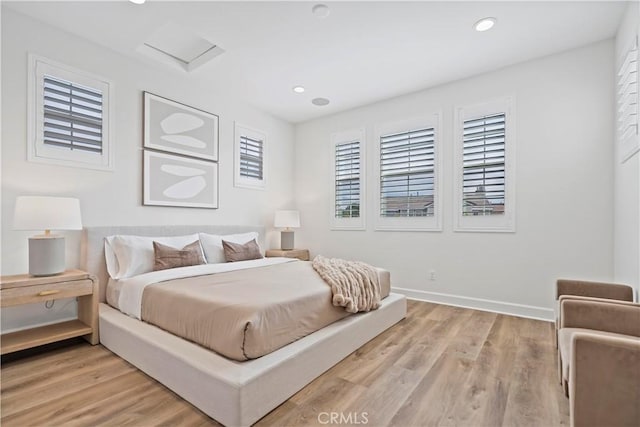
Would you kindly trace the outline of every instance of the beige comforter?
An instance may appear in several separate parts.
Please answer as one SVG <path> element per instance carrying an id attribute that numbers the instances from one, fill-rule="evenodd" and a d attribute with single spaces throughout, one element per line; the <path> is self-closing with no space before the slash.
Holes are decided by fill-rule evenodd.
<path id="1" fill-rule="evenodd" d="M 333 258 L 327 258 L 319 255 L 314 258 L 312 264 L 314 269 L 331 287 L 333 305 L 343 307 L 348 312 L 353 313 L 378 309 L 381 301 L 379 277 L 375 268 L 366 263 Z"/>
<path id="2" fill-rule="evenodd" d="M 349 315 L 342 307 L 333 307 L 331 289 L 313 269 L 310 262 L 297 261 L 282 264 L 196 277 L 166 281 L 147 286 L 142 297 L 142 319 L 163 329 L 213 350 L 227 357 L 240 361 L 260 357 Z M 385 285 L 383 295 L 389 295 L 389 273 L 380 269 L 380 274 Z"/>

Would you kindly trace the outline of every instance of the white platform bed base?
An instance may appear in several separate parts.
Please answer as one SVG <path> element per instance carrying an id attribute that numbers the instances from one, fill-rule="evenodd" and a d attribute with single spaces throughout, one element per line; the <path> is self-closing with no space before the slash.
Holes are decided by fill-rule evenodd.
<path id="1" fill-rule="evenodd" d="M 100 319 L 100 342 L 107 348 L 166 386 L 214 419 L 227 426 L 247 426 L 254 423 L 345 357 L 406 316 L 406 299 L 403 295 L 391 294 L 382 301 L 382 305 L 377 311 L 349 316 L 261 358 L 244 362 L 233 361 L 151 325 L 125 315 L 104 303 L 106 283 L 102 238 L 114 234 L 131 234 L 153 236 L 187 234 L 200 231 L 218 234 L 238 233 L 238 227 L 212 226 L 186 226 L 174 227 L 141 226 L 137 227 L 97 227 L 85 229 L 83 241 L 83 268 L 99 277 L 101 289 Z M 263 230 L 254 227 L 247 231 L 260 230 L 263 238 Z"/>
<path id="2" fill-rule="evenodd" d="M 352 352 L 406 316 L 406 300 L 403 296 L 392 294 L 383 301 L 382 307 L 374 312 L 347 317 L 261 358 L 244 362 L 233 361 L 146 323 L 127 316 L 105 304 L 100 304 L 100 331 L 101 343 L 110 350 L 160 382 L 214 419 L 227 426 L 246 426 L 254 423 Z"/>

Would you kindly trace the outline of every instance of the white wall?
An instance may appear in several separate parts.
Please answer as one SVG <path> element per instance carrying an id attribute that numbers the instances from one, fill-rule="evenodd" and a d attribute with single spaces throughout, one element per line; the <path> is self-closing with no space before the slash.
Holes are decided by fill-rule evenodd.
<path id="1" fill-rule="evenodd" d="M 635 287 L 637 296 L 640 291 L 640 156 L 639 152 L 623 163 L 620 162 L 619 153 L 616 151 L 613 161 L 615 182 L 614 193 L 614 225 L 614 278 L 617 282 L 629 284 Z M 627 9 L 616 38 L 615 54 L 617 59 L 624 54 L 623 50 L 627 48 L 632 38 L 637 35 L 640 30 L 640 8 L 637 2 L 631 2 Z"/>
<path id="2" fill-rule="evenodd" d="M 607 41 L 510 67 L 494 72 L 381 102 L 332 116 L 300 124 L 296 128 L 296 203 L 301 212 L 302 228 L 297 231 L 297 246 L 310 248 L 313 254 L 360 259 L 391 270 L 392 285 L 413 297 L 551 319 L 555 279 L 561 277 L 606 280 L 613 278 L 612 148 L 614 100 L 613 85 L 613 40 Z M 329 227 L 330 196 L 332 181 L 330 174 L 330 133 L 365 126 L 369 154 L 373 152 L 373 128 L 376 124 L 401 120 L 441 109 L 444 117 L 444 228 L 442 232 L 375 232 L 372 226 L 374 193 L 368 192 L 367 231 L 331 231 Z M 454 106 L 472 104 L 511 94 L 516 97 L 517 149 L 517 204 L 515 233 L 453 233 L 452 117 Z M 368 190 L 374 188 L 374 174 L 371 168 L 368 172 Z M 429 281 L 429 270 L 436 270 L 436 281 Z M 370 154 L 368 168 L 374 164 Z"/>
<path id="3" fill-rule="evenodd" d="M 23 273 L 28 270 L 27 239 L 33 232 L 12 231 L 13 211 L 16 197 L 20 195 L 56 195 L 80 198 L 84 225 L 197 224 L 242 224 L 271 226 L 274 209 L 292 206 L 293 188 L 293 126 L 253 108 L 241 100 L 234 99 L 234 93 L 212 92 L 198 76 L 216 72 L 215 63 L 190 75 L 161 66 L 151 68 L 147 63 L 127 57 L 2 7 L 2 260 L 1 271 L 2 275 Z M 115 171 L 107 172 L 26 162 L 27 108 L 27 53 L 34 53 L 71 66 L 106 77 L 115 83 L 115 110 L 114 126 Z M 144 90 L 217 114 L 220 118 L 219 210 L 156 207 L 142 207 L 142 94 Z M 233 187 L 233 122 L 237 121 L 268 133 L 267 160 L 267 191 L 242 189 Z M 3 330 L 73 315 L 74 304 L 57 303 L 53 311 L 45 312 L 42 308 L 2 310 Z M 67 262 L 69 267 L 78 266 L 80 232 L 67 232 Z M 270 233 L 268 241 L 273 245 L 277 244 L 277 233 Z"/>

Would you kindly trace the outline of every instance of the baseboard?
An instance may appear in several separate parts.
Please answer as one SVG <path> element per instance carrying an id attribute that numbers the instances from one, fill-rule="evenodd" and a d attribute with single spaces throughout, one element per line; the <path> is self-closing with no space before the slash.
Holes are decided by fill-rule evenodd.
<path id="1" fill-rule="evenodd" d="M 392 287 L 392 292 L 403 294 L 408 298 L 423 301 L 466 308 L 492 312 L 552 322 L 555 320 L 554 310 L 541 307 L 477 298 L 468 297 L 442 293 L 424 291 L 402 288 Z"/>

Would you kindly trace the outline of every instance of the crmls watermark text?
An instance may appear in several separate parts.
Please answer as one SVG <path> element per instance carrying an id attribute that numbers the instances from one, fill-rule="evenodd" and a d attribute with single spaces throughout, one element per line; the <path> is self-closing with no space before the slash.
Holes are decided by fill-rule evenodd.
<path id="1" fill-rule="evenodd" d="M 323 425 L 332 424 L 352 424 L 350 425 L 368 424 L 368 412 L 351 412 L 347 413 L 339 412 L 322 412 L 318 414 L 318 422 Z"/>

